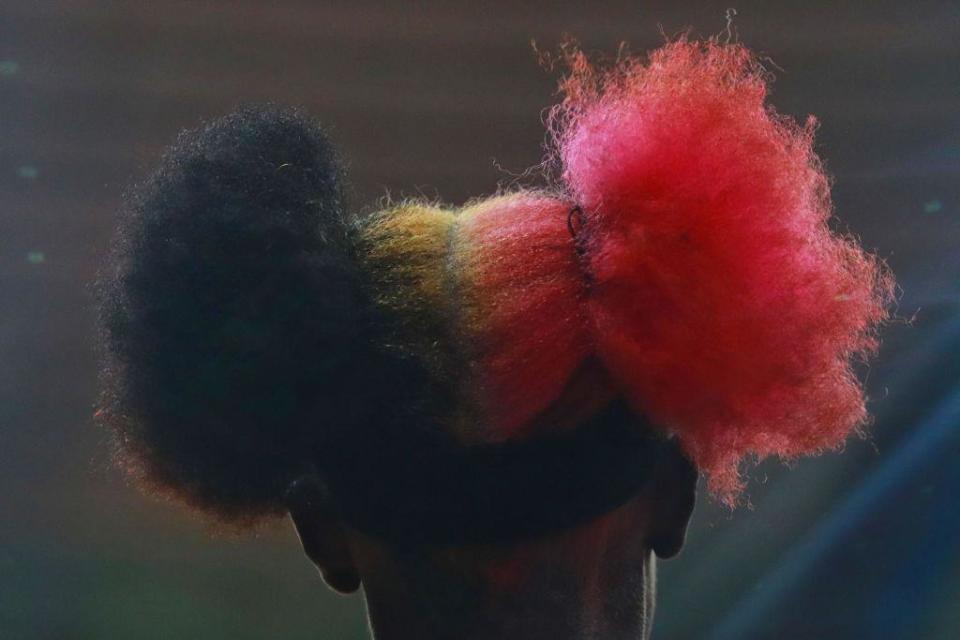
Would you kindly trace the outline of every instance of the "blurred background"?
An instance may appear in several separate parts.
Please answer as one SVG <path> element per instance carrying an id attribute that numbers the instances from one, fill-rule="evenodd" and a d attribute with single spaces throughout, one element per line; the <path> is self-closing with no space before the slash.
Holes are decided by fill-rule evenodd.
<path id="1" fill-rule="evenodd" d="M 203 522 L 134 492 L 110 466 L 105 437 L 91 425 L 96 372 L 89 282 L 110 240 L 112 219 L 125 186 L 145 175 L 179 130 L 224 113 L 243 100 L 300 104 L 327 123 L 349 162 L 356 208 L 369 207 L 384 194 L 437 197 L 454 204 L 490 192 L 542 158 L 542 110 L 553 102 L 556 77 L 539 67 L 530 41 L 550 51 L 569 33 L 591 50 L 614 52 L 622 40 L 641 52 L 688 28 L 699 37 L 723 32 L 731 4 L 739 39 L 776 63 L 773 103 L 784 113 L 821 118 L 818 147 L 834 177 L 838 218 L 893 267 L 902 287 L 899 316 L 867 378 L 876 420 L 869 438 L 852 441 L 843 452 L 793 465 L 762 464 L 748 490 L 752 505 L 732 513 L 706 498 L 698 506 L 685 552 L 661 566 L 656 638 L 956 638 L 960 627 L 960 303 L 960 2 L 648 2 L 644 1 L 332 2 L 238 0 L 230 2 L 4 1 L 0 10 L 0 638 L 58 639 L 117 638 L 368 638 L 360 599 L 331 596 L 306 560 L 285 521 L 247 536 L 216 535 Z"/>

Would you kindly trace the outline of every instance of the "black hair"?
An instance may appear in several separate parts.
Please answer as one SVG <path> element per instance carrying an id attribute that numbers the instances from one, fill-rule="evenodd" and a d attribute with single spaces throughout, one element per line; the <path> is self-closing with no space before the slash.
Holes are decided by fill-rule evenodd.
<path id="1" fill-rule="evenodd" d="M 371 307 L 351 253 L 350 224 L 343 211 L 342 165 L 322 128 L 293 109 L 246 107 L 196 130 L 182 132 L 154 175 L 131 191 L 118 223 L 114 250 L 97 283 L 104 355 L 101 404 L 97 415 L 115 434 L 122 463 L 153 487 L 230 521 L 283 511 L 282 495 L 292 480 L 315 464 L 316 452 L 359 423 L 366 423 L 391 399 L 384 397 L 390 365 L 374 346 L 369 317 Z"/>
<path id="2" fill-rule="evenodd" d="M 441 425 L 449 400 L 424 363 L 392 345 L 398 320 L 376 303 L 376 290 L 360 267 L 360 223 L 344 214 L 341 163 L 323 130 L 297 110 L 246 107 L 199 129 L 182 132 L 153 175 L 131 191 L 118 221 L 115 247 L 97 282 L 103 351 L 102 394 L 98 417 L 115 435 L 120 463 L 149 486 L 226 521 L 248 523 L 268 514 L 283 514 L 287 492 L 304 475 L 324 479 L 343 516 L 356 527 L 398 542 L 454 543 L 504 541 L 569 526 L 620 505 L 641 488 L 663 443 L 637 427 L 626 408 L 614 403 L 571 435 L 466 448 Z"/>

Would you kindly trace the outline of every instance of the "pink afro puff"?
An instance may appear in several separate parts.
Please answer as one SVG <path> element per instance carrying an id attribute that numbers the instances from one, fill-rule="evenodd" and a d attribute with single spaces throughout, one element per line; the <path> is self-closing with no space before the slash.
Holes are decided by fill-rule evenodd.
<path id="1" fill-rule="evenodd" d="M 876 349 L 875 327 L 886 318 L 894 279 L 875 257 L 864 252 L 852 238 L 834 234 L 827 225 L 832 211 L 828 178 L 813 148 L 814 118 L 802 127 L 767 104 L 767 73 L 744 46 L 681 39 L 651 53 L 648 60 L 628 59 L 601 70 L 577 52 L 570 55 L 571 72 L 562 85 L 566 99 L 551 112 L 551 124 L 569 198 L 583 209 L 583 266 L 590 279 L 586 305 L 594 348 L 616 384 L 636 408 L 675 434 L 721 498 L 732 503 L 742 485 L 737 469 L 743 459 L 773 455 L 789 458 L 837 446 L 867 420 L 863 391 L 850 363 Z"/>

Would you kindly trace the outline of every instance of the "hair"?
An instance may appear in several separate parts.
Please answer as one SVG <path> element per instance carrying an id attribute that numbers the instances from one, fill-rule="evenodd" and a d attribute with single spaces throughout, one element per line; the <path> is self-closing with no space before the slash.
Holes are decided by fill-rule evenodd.
<path id="1" fill-rule="evenodd" d="M 680 39 L 643 58 L 629 57 L 603 68 L 576 51 L 567 52 L 570 72 L 561 83 L 563 99 L 550 113 L 549 159 L 561 177 L 547 187 L 509 192 L 456 209 L 409 201 L 355 222 L 344 216 L 339 164 L 323 132 L 297 112 L 247 109 L 180 137 L 155 176 L 136 189 L 120 225 L 121 242 L 103 281 L 103 323 L 107 350 L 102 418 L 117 432 L 125 457 L 151 483 L 224 518 L 282 511 L 282 492 L 293 477 L 335 450 L 343 433 L 375 443 L 380 430 L 436 426 L 464 444 L 524 440 L 580 422 L 617 396 L 678 440 L 720 498 L 733 504 L 742 487 L 741 462 L 771 455 L 790 458 L 837 446 L 867 421 L 864 394 L 850 364 L 876 350 L 876 329 L 885 319 L 894 281 L 880 261 L 830 228 L 829 180 L 813 149 L 814 120 L 800 126 L 767 104 L 767 74 L 743 45 Z"/>
<path id="2" fill-rule="evenodd" d="M 228 520 L 247 520 L 282 511 L 282 497 L 292 479 L 316 465 L 317 453 L 352 427 L 382 418 L 394 388 L 414 396 L 415 372 L 396 375 L 403 363 L 388 362 L 377 353 L 369 300 L 351 252 L 350 225 L 344 213 L 341 163 L 323 131 L 303 114 L 291 109 L 247 107 L 196 130 L 182 132 L 156 172 L 130 193 L 118 224 L 116 247 L 98 282 L 105 356 L 99 419 L 115 433 L 123 466 L 151 487 Z"/>
<path id="3" fill-rule="evenodd" d="M 572 55 L 572 73 L 563 86 L 567 100 L 553 111 L 557 148 L 570 197 L 589 213 L 587 261 L 595 283 L 589 305 L 595 349 L 634 405 L 677 434 L 687 452 L 708 475 L 712 489 L 730 502 L 742 487 L 737 468 L 745 458 L 794 457 L 837 447 L 867 420 L 864 392 L 850 365 L 877 349 L 876 329 L 887 317 L 894 285 L 891 273 L 851 237 L 834 233 L 828 225 L 832 212 L 829 179 L 813 149 L 814 118 L 800 126 L 767 104 L 768 76 L 753 54 L 742 46 L 680 40 L 653 53 L 647 63 L 628 58 L 609 71 L 596 70 L 579 52 Z"/>

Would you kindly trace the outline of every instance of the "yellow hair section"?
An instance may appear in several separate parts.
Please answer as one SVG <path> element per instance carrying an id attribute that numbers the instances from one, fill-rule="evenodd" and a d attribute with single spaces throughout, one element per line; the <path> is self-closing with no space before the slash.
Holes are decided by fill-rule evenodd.
<path id="1" fill-rule="evenodd" d="M 377 304 L 395 320 L 389 348 L 417 359 L 426 366 L 436 384 L 435 394 L 446 399 L 443 420 L 448 429 L 463 440 L 472 440 L 480 435 L 486 418 L 477 401 L 484 391 L 477 369 L 485 328 L 485 317 L 498 302 L 499 294 L 488 285 L 478 289 L 474 281 L 484 260 L 484 248 L 474 242 L 496 235 L 497 217 L 489 214 L 511 208 L 514 200 L 518 204 L 527 199 L 517 194 L 509 194 L 472 202 L 462 209 L 444 208 L 417 201 L 405 202 L 376 213 L 362 221 L 358 239 L 359 255 Z"/>
<path id="2" fill-rule="evenodd" d="M 449 210 L 417 203 L 407 203 L 377 213 L 365 221 L 361 234 L 361 254 L 378 304 L 398 319 L 394 348 L 422 359 L 436 375 L 441 375 L 449 369 L 452 324 L 449 314 L 452 310 L 450 296 L 456 285 L 447 266 L 448 247 L 456 220 L 455 214 Z"/>

